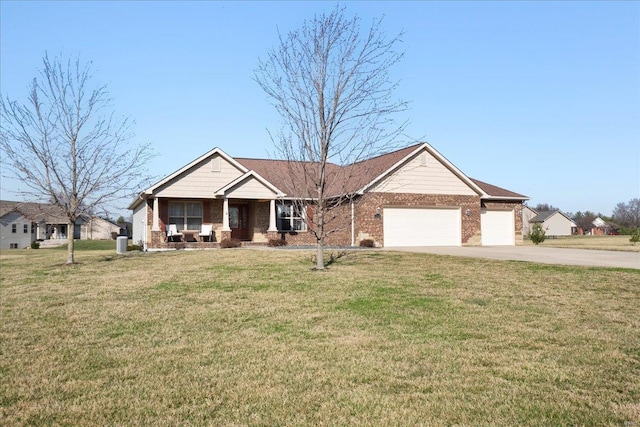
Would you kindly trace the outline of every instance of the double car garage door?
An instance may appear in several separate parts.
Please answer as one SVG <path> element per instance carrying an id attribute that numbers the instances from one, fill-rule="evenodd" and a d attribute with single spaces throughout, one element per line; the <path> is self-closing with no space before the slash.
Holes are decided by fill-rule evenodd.
<path id="1" fill-rule="evenodd" d="M 410 246 L 461 246 L 461 213 L 460 208 L 394 208 L 384 208 L 383 220 L 384 234 L 384 247 Z"/>
<path id="2" fill-rule="evenodd" d="M 384 209 L 383 219 L 384 235 L 384 247 L 412 246 L 461 246 L 462 242 L 461 233 L 461 208 L 408 208 L 395 207 Z M 513 211 L 493 210 L 483 209 L 481 213 L 482 245 L 515 245 L 514 220 Z"/>

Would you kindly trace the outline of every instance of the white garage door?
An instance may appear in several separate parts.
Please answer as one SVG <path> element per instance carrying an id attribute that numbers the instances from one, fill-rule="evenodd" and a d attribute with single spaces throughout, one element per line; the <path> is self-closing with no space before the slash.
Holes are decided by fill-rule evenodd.
<path id="1" fill-rule="evenodd" d="M 461 246 L 461 220 L 459 208 L 446 209 L 426 208 L 385 208 L 383 213 L 384 247 L 411 246 Z"/>
<path id="2" fill-rule="evenodd" d="M 513 210 L 492 210 L 482 209 L 481 214 L 482 245 L 515 245 L 515 237 L 514 214 Z"/>

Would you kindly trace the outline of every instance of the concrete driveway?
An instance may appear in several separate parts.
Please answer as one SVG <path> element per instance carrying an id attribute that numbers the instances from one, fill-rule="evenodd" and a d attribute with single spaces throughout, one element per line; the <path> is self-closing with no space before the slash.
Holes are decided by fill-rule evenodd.
<path id="1" fill-rule="evenodd" d="M 640 252 L 630 252 L 580 249 L 557 248 L 534 246 L 484 246 L 482 247 L 403 247 L 385 248 L 385 250 L 424 253 L 503 260 L 513 260 L 526 261 L 549 264 L 607 267 L 616 267 L 640 269 Z"/>

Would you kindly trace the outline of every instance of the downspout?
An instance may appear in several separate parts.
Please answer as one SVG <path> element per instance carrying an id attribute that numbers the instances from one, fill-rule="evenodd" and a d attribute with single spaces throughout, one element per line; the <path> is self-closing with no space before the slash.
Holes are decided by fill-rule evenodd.
<path id="1" fill-rule="evenodd" d="M 351 204 L 351 246 L 355 246 L 355 216 L 354 211 L 355 213 L 354 203 L 352 199 Z"/>

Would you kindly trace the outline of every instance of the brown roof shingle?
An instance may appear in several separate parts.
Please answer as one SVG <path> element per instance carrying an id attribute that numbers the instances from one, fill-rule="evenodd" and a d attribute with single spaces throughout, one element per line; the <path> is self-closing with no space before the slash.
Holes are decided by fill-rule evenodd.
<path id="1" fill-rule="evenodd" d="M 362 189 L 424 144 L 417 144 L 346 166 L 341 166 L 331 163 L 327 164 L 327 193 L 332 196 L 354 193 Z M 304 179 L 305 174 L 311 175 L 317 172 L 312 163 L 295 161 L 243 158 L 233 158 L 239 163 L 248 169 L 254 171 L 271 183 L 290 197 L 316 197 L 316 191 L 312 185 L 315 179 Z M 526 196 L 476 179 L 468 178 L 491 198 L 502 198 L 527 200 Z"/>

